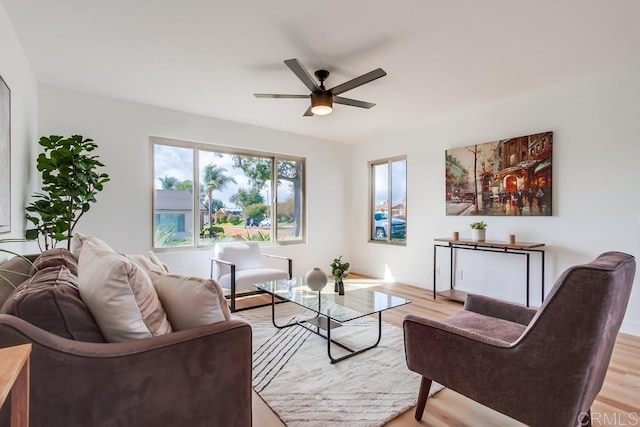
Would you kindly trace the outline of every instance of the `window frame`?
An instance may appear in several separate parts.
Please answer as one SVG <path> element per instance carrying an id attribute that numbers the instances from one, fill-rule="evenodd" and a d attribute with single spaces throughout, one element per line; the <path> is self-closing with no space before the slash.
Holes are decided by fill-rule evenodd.
<path id="1" fill-rule="evenodd" d="M 191 245 L 158 247 L 155 246 L 155 229 L 156 225 L 155 200 L 156 196 L 155 179 L 155 146 L 160 145 L 172 147 L 191 149 L 193 156 L 193 224 L 199 224 L 200 201 L 199 197 L 200 179 L 200 152 L 203 151 L 242 156 L 267 158 L 271 160 L 271 184 L 269 188 L 269 200 L 264 200 L 269 208 L 269 218 L 273 226 L 269 229 L 270 241 L 258 242 L 262 245 L 284 246 L 306 243 L 306 158 L 302 157 L 221 145 L 180 140 L 162 137 L 149 136 L 151 199 L 151 247 L 154 252 L 188 251 L 214 247 L 217 242 L 209 244 L 202 244 L 199 232 L 192 231 L 193 241 Z M 300 217 L 300 238 L 287 240 L 277 240 L 277 206 L 278 202 L 277 187 L 277 169 L 278 161 L 292 161 L 299 162 L 301 166 L 302 181 L 301 186 L 301 195 L 302 199 Z"/>
<path id="2" fill-rule="evenodd" d="M 408 192 L 407 171 L 406 167 L 408 163 L 407 154 L 374 160 L 368 162 L 369 184 L 369 206 L 368 213 L 369 217 L 368 224 L 368 241 L 371 243 L 388 244 L 402 246 L 406 246 L 407 242 L 408 206 L 407 198 Z M 389 212 L 387 212 L 387 230 L 392 230 L 393 208 L 393 171 L 392 164 L 398 161 L 405 161 L 405 198 L 404 202 L 405 212 L 405 235 L 403 240 L 392 240 L 392 232 L 388 232 L 385 239 L 374 239 L 374 232 L 376 207 L 375 192 L 375 167 L 387 164 L 387 202 L 390 207 Z"/>

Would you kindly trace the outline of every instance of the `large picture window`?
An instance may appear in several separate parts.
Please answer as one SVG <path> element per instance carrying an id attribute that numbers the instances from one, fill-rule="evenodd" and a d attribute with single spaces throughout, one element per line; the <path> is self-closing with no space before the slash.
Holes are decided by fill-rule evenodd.
<path id="1" fill-rule="evenodd" d="M 406 157 L 397 157 L 370 162 L 370 179 L 371 183 L 370 210 L 370 240 L 378 242 L 388 242 L 400 244 L 405 244 L 407 231 L 406 170 L 407 162 Z"/>
<path id="2" fill-rule="evenodd" d="M 304 159 L 221 147 L 156 138 L 151 138 L 153 165 L 153 248 L 166 248 L 206 246 L 222 241 L 248 240 L 284 243 L 303 241 L 304 207 Z"/>

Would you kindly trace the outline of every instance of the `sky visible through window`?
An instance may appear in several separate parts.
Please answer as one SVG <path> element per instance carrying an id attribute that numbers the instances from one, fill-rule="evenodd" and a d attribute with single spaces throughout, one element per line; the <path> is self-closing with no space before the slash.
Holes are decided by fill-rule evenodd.
<path id="1" fill-rule="evenodd" d="M 174 177 L 180 181 L 193 180 L 192 172 L 193 168 L 193 149 L 155 144 L 155 167 L 154 188 L 162 189 L 160 178 L 169 177 Z M 228 176 L 232 176 L 236 182 L 228 182 L 224 188 L 215 191 L 214 198 L 222 201 L 226 207 L 238 207 L 230 201 L 231 196 L 237 193 L 240 188 L 247 189 L 251 187 L 250 180 L 240 168 L 234 167 L 233 155 L 200 150 L 200 168 L 212 163 L 225 169 Z M 268 181 L 260 191 L 266 202 L 270 197 L 270 185 Z M 278 197 L 285 197 L 290 193 L 290 189 L 286 188 L 279 188 Z"/>
<path id="2" fill-rule="evenodd" d="M 406 160 L 392 162 L 392 204 L 401 203 L 405 203 L 406 193 Z M 379 205 L 387 201 L 388 196 L 387 187 L 386 185 L 376 185 L 375 192 L 375 206 Z M 383 183 L 387 182 L 388 176 L 388 169 L 385 163 L 385 167 L 375 167 L 375 183 Z"/>

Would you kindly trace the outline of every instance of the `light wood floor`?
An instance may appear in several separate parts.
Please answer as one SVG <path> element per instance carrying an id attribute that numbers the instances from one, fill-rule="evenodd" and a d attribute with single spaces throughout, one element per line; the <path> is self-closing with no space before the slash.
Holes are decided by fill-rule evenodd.
<path id="1" fill-rule="evenodd" d="M 619 334 L 603 389 L 592 407 L 593 426 L 640 425 L 640 337 L 623 334 Z M 415 421 L 413 409 L 392 420 L 387 426 L 394 427 L 429 426 L 467 426 L 471 427 L 488 426 L 522 426 L 522 424 L 494 411 L 450 390 L 445 389 L 428 400 L 427 406 L 422 421 Z M 434 301 L 429 291 L 425 289 L 403 284 L 386 284 L 380 286 L 388 292 L 409 299 L 412 303 L 383 313 L 383 321 L 401 327 L 404 317 L 410 313 L 438 320 L 448 316 L 462 309 L 462 304 L 440 298 Z M 254 391 L 253 400 L 253 427 L 285 426 Z"/>

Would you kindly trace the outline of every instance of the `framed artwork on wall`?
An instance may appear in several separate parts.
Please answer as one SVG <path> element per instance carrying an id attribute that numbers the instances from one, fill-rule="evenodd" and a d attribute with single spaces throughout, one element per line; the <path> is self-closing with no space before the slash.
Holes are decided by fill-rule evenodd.
<path id="1" fill-rule="evenodd" d="M 5 233 L 11 231 L 11 152 L 10 145 L 11 131 L 10 127 L 11 123 L 11 108 L 10 89 L 0 75 L 0 233 Z"/>
<path id="2" fill-rule="evenodd" d="M 445 154 L 446 185 L 445 194 L 446 214 L 455 216 L 470 215 L 501 216 L 552 216 L 552 159 L 553 131 L 506 139 L 447 150 Z"/>

